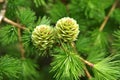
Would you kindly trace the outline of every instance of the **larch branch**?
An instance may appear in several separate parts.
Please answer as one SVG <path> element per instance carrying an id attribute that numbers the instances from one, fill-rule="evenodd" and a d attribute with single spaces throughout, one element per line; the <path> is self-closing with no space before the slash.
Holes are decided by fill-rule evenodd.
<path id="1" fill-rule="evenodd" d="M 94 67 L 94 64 L 86 60 L 81 57 L 79 57 L 80 59 L 81 60 L 86 64 L 91 67 Z M 72 41 L 71 45 L 74 50 L 74 52 L 78 54 L 77 50 L 76 49 L 74 41 L 73 43 Z"/>
<path id="2" fill-rule="evenodd" d="M 0 3 L 3 3 L 4 1 L 5 0 L 0 0 Z"/>
<path id="3" fill-rule="evenodd" d="M 10 24 L 21 29 L 26 30 L 28 29 L 25 27 L 23 27 L 19 24 L 5 17 L 3 19 L 5 22 Z"/>
<path id="4" fill-rule="evenodd" d="M 21 58 L 24 59 L 25 59 L 25 51 L 22 43 L 21 30 L 22 29 L 18 28 L 18 37 L 20 50 L 21 54 Z"/>
<path id="5" fill-rule="evenodd" d="M 0 12 L 0 23 L 1 23 L 3 18 L 4 18 L 6 11 L 7 4 L 7 0 L 0 0 L 0 3 L 4 2 L 2 8 L 2 10 Z"/>
<path id="6" fill-rule="evenodd" d="M 109 19 L 111 14 L 114 10 L 117 5 L 117 4 L 119 1 L 120 0 L 116 0 L 112 6 L 108 14 L 105 18 L 99 29 L 100 32 L 103 30 L 105 26 L 108 21 L 108 19 Z"/>
<path id="7" fill-rule="evenodd" d="M 86 75 L 88 78 L 89 79 L 93 78 L 92 77 L 88 70 L 86 69 L 88 68 L 83 69 L 85 70 Z"/>

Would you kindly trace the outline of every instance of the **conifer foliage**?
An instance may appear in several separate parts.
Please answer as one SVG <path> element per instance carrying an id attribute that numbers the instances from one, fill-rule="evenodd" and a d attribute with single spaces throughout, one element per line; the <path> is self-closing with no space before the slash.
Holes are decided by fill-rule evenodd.
<path id="1" fill-rule="evenodd" d="M 120 78 L 120 0 L 0 0 L 0 80 L 119 80 Z"/>

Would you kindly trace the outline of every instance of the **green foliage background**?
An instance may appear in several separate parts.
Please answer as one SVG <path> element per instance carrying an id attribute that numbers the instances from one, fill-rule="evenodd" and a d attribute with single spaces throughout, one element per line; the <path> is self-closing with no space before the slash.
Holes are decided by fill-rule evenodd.
<path id="1" fill-rule="evenodd" d="M 7 0 L 7 5 L 6 12 L 5 16 L 11 20 L 15 22 L 17 22 L 23 26 L 24 26 L 30 30 L 22 30 L 21 32 L 22 38 L 22 42 L 25 52 L 25 60 L 21 59 L 21 53 L 19 45 L 18 32 L 18 28 L 14 26 L 3 21 L 0 24 L 0 80 L 119 80 L 120 78 L 120 0 L 118 0 L 117 6 L 114 10 L 110 15 L 109 19 L 106 24 L 103 30 L 101 31 L 99 30 L 101 25 L 105 18 L 108 14 L 112 6 L 116 0 Z M 63 48 L 68 50 L 65 52 L 62 50 L 57 46 L 59 42 L 55 43 L 52 49 L 45 51 L 39 51 L 32 43 L 31 37 L 32 33 L 32 32 L 36 26 L 43 24 L 50 25 L 54 27 L 57 21 L 64 17 L 70 17 L 75 19 L 79 25 L 80 34 L 75 42 L 78 55 L 72 53 L 75 53 L 70 50 L 72 49 L 69 44 L 65 44 L 61 42 L 60 42 Z M 94 64 L 94 68 L 90 67 L 80 60 L 78 56 L 80 56 L 86 60 Z M 89 79 L 86 75 L 83 68 L 87 68 L 91 75 L 91 79 Z M 38 54 L 44 53 L 49 54 L 46 56 L 42 56 Z M 0 10 L 3 9 L 1 8 L 3 3 L 0 3 Z M 66 54 L 67 51 L 71 51 L 69 54 Z"/>

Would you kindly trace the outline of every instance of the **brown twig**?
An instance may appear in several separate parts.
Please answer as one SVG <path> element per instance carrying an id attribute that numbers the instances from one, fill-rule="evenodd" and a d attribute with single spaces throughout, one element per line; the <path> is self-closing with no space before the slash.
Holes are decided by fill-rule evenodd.
<path id="1" fill-rule="evenodd" d="M 80 56 L 80 60 L 81 60 L 86 64 L 91 67 L 94 67 L 94 64 L 86 60 L 81 57 Z"/>
<path id="2" fill-rule="evenodd" d="M 112 6 L 108 14 L 105 18 L 99 29 L 100 32 L 103 30 L 105 26 L 108 21 L 108 19 L 109 19 L 111 14 L 114 10 L 117 5 L 117 4 L 119 1 L 120 0 L 116 0 Z"/>
<path id="3" fill-rule="evenodd" d="M 7 0 L 0 0 L 0 2 L 4 2 L 3 5 L 2 10 L 0 12 L 0 24 L 2 20 L 5 21 L 5 22 L 15 26 L 16 27 L 17 27 L 24 30 L 30 30 L 28 29 L 25 27 L 24 27 L 17 23 L 11 20 L 6 17 L 5 16 L 7 4 Z"/>
<path id="4" fill-rule="evenodd" d="M 25 59 L 25 54 L 24 56 L 25 51 L 22 43 L 21 34 L 21 30 L 22 29 L 18 28 L 18 37 L 20 50 L 22 59 Z"/>
<path id="5" fill-rule="evenodd" d="M 79 56 L 80 60 L 84 62 L 86 64 L 91 67 L 94 67 L 94 64 L 86 60 Z M 92 77 L 86 67 L 84 69 L 87 77 L 89 78 L 87 79 L 91 79 Z M 74 52 L 78 54 L 77 50 L 76 49 L 74 41 L 73 43 L 72 41 L 71 45 L 74 51 Z"/>
<path id="6" fill-rule="evenodd" d="M 7 4 L 7 0 L 0 0 L 0 3 L 3 3 L 3 6 L 1 11 L 0 12 L 0 24 L 2 20 L 5 21 L 5 22 L 15 26 L 16 27 L 18 27 L 18 35 L 19 45 L 21 53 L 22 60 L 23 59 L 25 59 L 25 54 L 24 56 L 25 51 L 23 47 L 21 36 L 21 29 L 26 30 L 30 30 L 25 27 L 23 27 L 19 24 L 5 17 L 6 10 Z"/>
<path id="7" fill-rule="evenodd" d="M 15 26 L 16 27 L 17 27 L 24 30 L 29 30 L 25 27 L 23 27 L 19 24 L 5 17 L 3 19 L 5 22 Z"/>
<path id="8" fill-rule="evenodd" d="M 7 4 L 7 0 L 0 0 L 0 4 L 2 2 L 4 2 L 2 8 L 2 10 L 0 12 L 0 23 L 1 23 L 3 18 L 4 18 L 6 11 Z"/>
<path id="9" fill-rule="evenodd" d="M 88 78 L 89 79 L 93 78 L 92 77 L 88 70 L 86 69 L 88 68 L 83 69 L 85 70 L 86 75 Z"/>
<path id="10" fill-rule="evenodd" d="M 86 60 L 81 57 L 79 57 L 80 59 L 81 60 L 86 64 L 91 67 L 94 67 L 94 64 Z M 73 43 L 72 41 L 71 45 L 74 50 L 74 52 L 78 54 L 77 50 L 76 49 L 74 41 Z"/>
<path id="11" fill-rule="evenodd" d="M 0 0 L 0 3 L 3 3 L 4 1 L 5 0 Z"/>

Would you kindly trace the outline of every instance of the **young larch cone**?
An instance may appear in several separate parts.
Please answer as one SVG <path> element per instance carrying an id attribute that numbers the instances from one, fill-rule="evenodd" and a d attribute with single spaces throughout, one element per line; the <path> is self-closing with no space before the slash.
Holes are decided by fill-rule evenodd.
<path id="1" fill-rule="evenodd" d="M 74 18 L 65 17 L 57 21 L 56 27 L 55 28 L 58 38 L 64 42 L 72 42 L 76 40 L 78 35 L 80 31 L 79 30 L 79 26 L 76 21 L 77 20 L 72 19 Z"/>
<path id="2" fill-rule="evenodd" d="M 39 25 L 41 26 L 37 26 L 32 33 L 32 41 L 34 46 L 35 46 L 40 50 L 44 50 L 48 48 L 51 48 L 53 46 L 54 40 L 54 35 L 53 28 L 47 25 Z"/>

